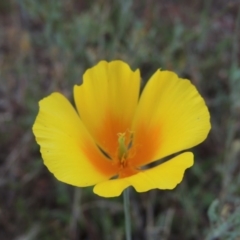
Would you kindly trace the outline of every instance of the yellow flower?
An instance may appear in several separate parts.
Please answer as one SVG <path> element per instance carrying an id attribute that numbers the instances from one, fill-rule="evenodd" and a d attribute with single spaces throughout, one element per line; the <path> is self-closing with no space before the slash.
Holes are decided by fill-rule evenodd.
<path id="1" fill-rule="evenodd" d="M 94 185 L 94 193 L 104 197 L 110 197 L 119 196 L 126 187 L 133 186 L 139 193 L 153 189 L 172 189 L 182 181 L 184 171 L 193 165 L 193 154 L 189 152 L 181 153 L 170 160 L 151 168 L 148 167 L 150 163 L 170 155 L 190 148 L 200 143 L 206 138 L 210 128 L 210 116 L 204 101 L 190 81 L 181 79 L 173 72 L 157 70 L 148 82 L 140 97 L 140 70 L 132 71 L 127 64 L 121 61 L 114 61 L 110 62 L 102 61 L 95 66 L 87 70 L 83 77 L 83 84 L 74 87 L 74 98 L 77 112 L 61 93 L 54 93 L 40 101 L 40 109 L 32 130 L 41 149 L 41 153 L 45 164 L 58 180 L 75 186 L 84 187 Z"/>

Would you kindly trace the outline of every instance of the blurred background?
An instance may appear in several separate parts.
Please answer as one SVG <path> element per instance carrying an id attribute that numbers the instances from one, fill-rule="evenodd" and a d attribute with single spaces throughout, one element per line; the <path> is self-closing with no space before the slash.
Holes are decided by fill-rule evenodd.
<path id="1" fill-rule="evenodd" d="M 176 71 L 179 76 L 190 79 L 204 97 L 211 113 L 212 130 L 207 140 L 193 150 L 195 154 L 195 165 L 186 172 L 183 182 L 173 191 L 154 190 L 141 194 L 131 191 L 131 209 L 134 240 L 175 240 L 184 239 L 201 240 L 240 239 L 240 69 L 239 65 L 240 15 L 240 1 L 210 0 L 175 1 L 171 0 L 101 0 L 97 1 L 69 0 L 0 0 L 0 240 L 31 240 L 35 239 L 52 240 L 96 240 L 125 240 L 122 197 L 106 199 L 94 195 L 91 188 L 78 189 L 57 181 L 43 164 L 40 154 L 31 129 L 38 110 L 38 101 L 54 91 L 60 91 L 72 101 L 73 84 L 81 84 L 83 72 L 103 59 L 108 60 L 120 59 L 128 62 L 133 69 L 140 68 L 144 83 L 158 68 Z"/>

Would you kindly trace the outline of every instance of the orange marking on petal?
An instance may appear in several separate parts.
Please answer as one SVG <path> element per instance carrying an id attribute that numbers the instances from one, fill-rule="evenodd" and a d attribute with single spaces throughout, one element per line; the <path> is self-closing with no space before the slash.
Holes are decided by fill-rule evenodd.
<path id="1" fill-rule="evenodd" d="M 118 179 L 119 178 L 123 178 L 131 176 L 138 173 L 140 171 L 137 169 L 132 168 L 128 166 L 127 167 L 119 171 Z"/>
<path id="2" fill-rule="evenodd" d="M 130 124 L 130 123 L 127 122 L 120 117 L 115 115 L 109 111 L 108 110 L 103 121 L 103 125 L 101 129 L 100 128 L 97 134 L 96 137 L 99 143 L 105 152 L 113 159 L 117 158 L 118 148 L 118 134 L 121 133 L 125 132 L 131 128 L 129 128 Z"/>
<path id="3" fill-rule="evenodd" d="M 117 174 L 118 172 L 118 168 L 114 162 L 103 155 L 99 149 L 91 143 L 86 142 L 85 147 L 83 150 L 88 158 L 91 163 L 92 161 L 92 164 L 97 170 L 106 175 L 111 175 L 113 176 Z"/>
<path id="4" fill-rule="evenodd" d="M 154 160 L 155 155 L 161 146 L 161 131 L 159 125 L 156 127 L 147 127 L 147 125 L 142 123 L 138 127 L 135 131 L 134 136 L 133 145 L 133 149 L 135 152 L 134 157 L 130 160 L 132 165 L 134 165 L 138 167 L 145 165 Z"/>

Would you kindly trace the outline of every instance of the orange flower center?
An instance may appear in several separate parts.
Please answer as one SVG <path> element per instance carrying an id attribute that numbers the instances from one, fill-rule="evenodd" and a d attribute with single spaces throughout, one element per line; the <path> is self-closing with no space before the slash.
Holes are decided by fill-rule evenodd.
<path id="1" fill-rule="evenodd" d="M 131 158 L 133 158 L 136 152 L 135 146 L 133 146 L 133 132 L 127 131 L 128 132 L 120 133 L 118 135 L 118 147 L 117 152 L 114 158 L 114 165 L 115 163 L 118 167 L 119 172 L 118 173 L 118 177 L 121 178 L 129 176 L 135 174 L 140 171 L 135 167 L 136 166 L 131 165 Z"/>
<path id="2" fill-rule="evenodd" d="M 123 122 L 122 118 L 114 116 L 108 113 L 104 121 L 103 128 L 100 128 L 95 137 L 99 143 L 98 146 L 103 154 L 105 159 L 104 163 L 101 161 L 96 161 L 97 157 L 90 156 L 87 158 L 92 159 L 94 165 L 102 172 L 107 175 L 114 175 L 114 177 L 121 178 L 130 177 L 128 176 L 134 175 L 142 170 L 142 168 L 152 161 L 156 152 L 161 144 L 161 133 L 160 128 L 161 124 L 159 122 L 156 127 L 143 122 L 138 124 L 138 128 L 134 127 L 134 132 L 130 130 L 131 123 L 127 122 Z"/>

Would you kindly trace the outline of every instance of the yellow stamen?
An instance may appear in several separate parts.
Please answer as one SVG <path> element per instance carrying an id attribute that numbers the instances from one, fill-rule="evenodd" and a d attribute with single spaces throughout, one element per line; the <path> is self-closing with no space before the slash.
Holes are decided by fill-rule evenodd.
<path id="1" fill-rule="evenodd" d="M 126 135 L 125 133 L 119 133 L 118 136 L 118 159 L 122 162 L 120 163 L 125 162 L 123 161 L 127 158 L 128 148 L 125 143 L 126 138 L 125 134 Z"/>

